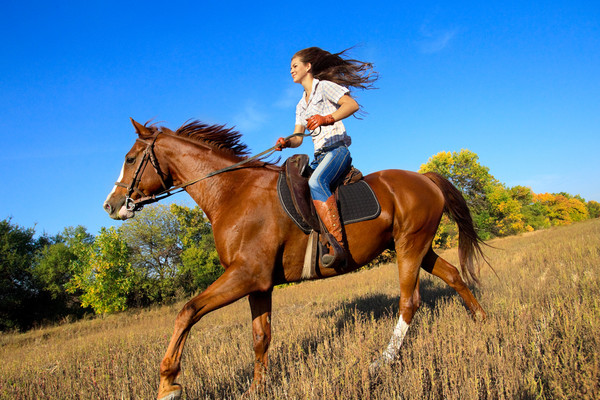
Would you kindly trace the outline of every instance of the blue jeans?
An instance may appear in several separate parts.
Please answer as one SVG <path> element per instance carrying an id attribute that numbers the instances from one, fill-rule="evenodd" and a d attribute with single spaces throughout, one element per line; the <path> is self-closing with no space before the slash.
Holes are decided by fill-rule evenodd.
<path id="1" fill-rule="evenodd" d="M 332 195 L 331 184 L 342 177 L 342 175 L 351 164 L 352 160 L 347 146 L 340 146 L 321 154 L 317 155 L 310 165 L 314 170 L 309 180 L 309 186 L 313 200 L 325 201 Z"/>

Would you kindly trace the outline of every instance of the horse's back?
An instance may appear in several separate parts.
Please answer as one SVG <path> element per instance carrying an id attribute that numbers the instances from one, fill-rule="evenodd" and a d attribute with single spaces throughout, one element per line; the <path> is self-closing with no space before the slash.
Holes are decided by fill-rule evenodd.
<path id="1" fill-rule="evenodd" d="M 425 175 L 412 171 L 393 169 L 389 169 L 371 173 L 364 178 L 374 190 L 378 197 L 385 197 L 392 193 L 397 199 L 405 202 L 417 200 L 421 202 L 428 200 L 434 205 L 440 205 L 443 209 L 444 200 L 443 195 L 435 183 Z"/>
<path id="2" fill-rule="evenodd" d="M 379 200 L 383 210 L 394 215 L 394 219 L 403 221 L 405 225 L 408 221 L 413 225 L 417 225 L 439 221 L 444 208 L 444 197 L 441 191 L 434 182 L 424 175 L 416 172 L 403 170 L 389 170 L 377 171 L 364 177 L 369 184 Z"/>

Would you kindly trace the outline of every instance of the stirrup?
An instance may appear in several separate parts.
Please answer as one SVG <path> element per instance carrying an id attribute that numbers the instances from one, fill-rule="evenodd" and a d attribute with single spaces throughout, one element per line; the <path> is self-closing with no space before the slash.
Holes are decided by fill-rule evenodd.
<path id="1" fill-rule="evenodd" d="M 331 252 L 321 255 L 321 261 L 323 268 L 334 268 L 346 263 L 346 254 L 344 249 L 330 233 L 323 234 L 328 242 L 331 248 Z M 325 249 L 325 246 L 321 246 L 322 253 Z"/>

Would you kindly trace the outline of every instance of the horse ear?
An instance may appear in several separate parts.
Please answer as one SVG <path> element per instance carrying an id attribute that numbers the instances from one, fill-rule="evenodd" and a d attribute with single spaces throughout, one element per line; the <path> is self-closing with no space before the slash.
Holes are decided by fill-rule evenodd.
<path id="1" fill-rule="evenodd" d="M 131 118 L 130 118 L 133 125 L 135 129 L 138 136 L 144 136 L 151 135 L 151 133 L 148 129 L 148 128 L 141 124 Z"/>

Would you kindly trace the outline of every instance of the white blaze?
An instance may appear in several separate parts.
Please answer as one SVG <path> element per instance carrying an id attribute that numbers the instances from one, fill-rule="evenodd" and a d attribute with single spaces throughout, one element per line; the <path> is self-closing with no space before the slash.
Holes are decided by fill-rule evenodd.
<path id="1" fill-rule="evenodd" d="M 125 164 L 123 164 L 119 177 L 116 182 L 120 182 L 123 178 L 124 174 L 124 170 Z M 106 201 L 108 201 L 108 200 L 115 191 L 116 191 L 117 187 L 116 185 L 115 185 L 112 190 L 107 197 Z"/>

